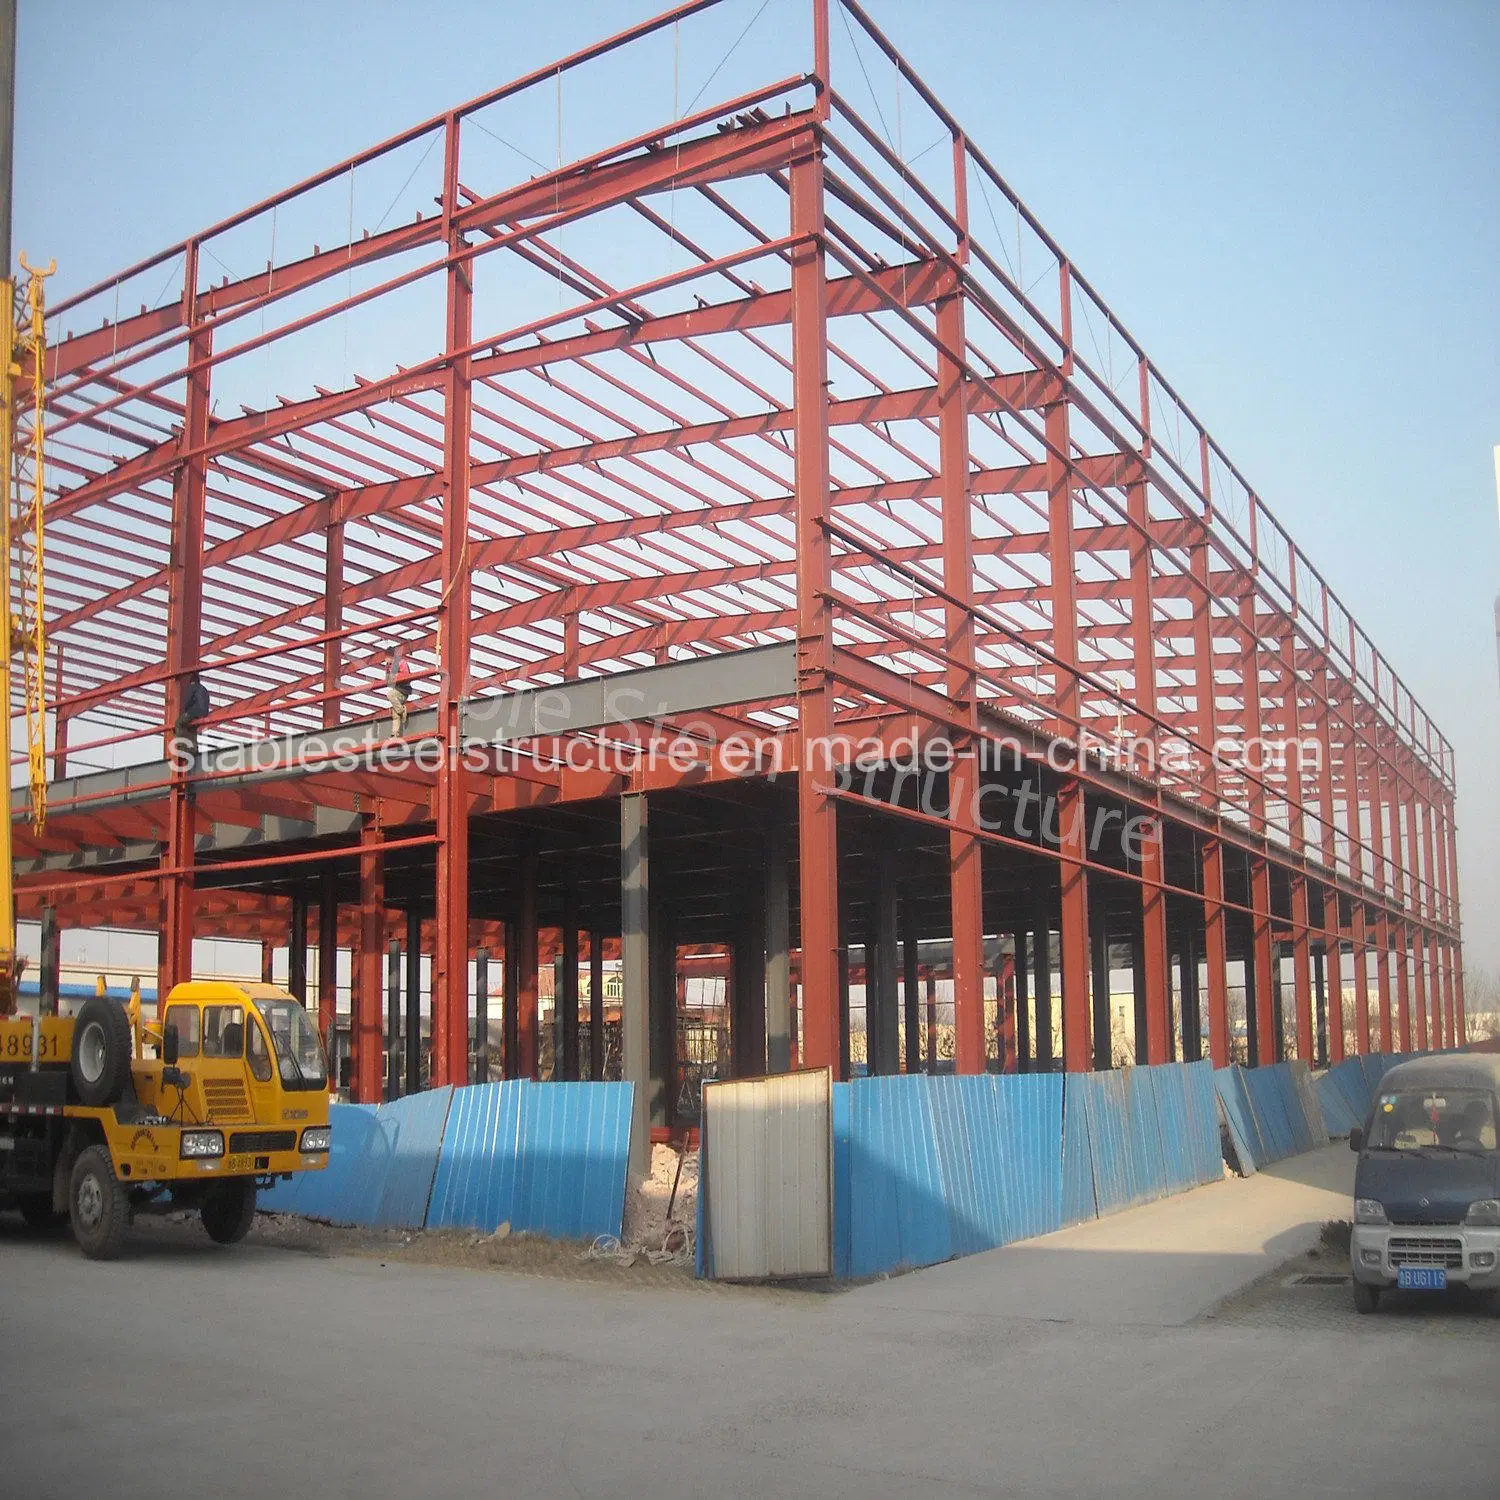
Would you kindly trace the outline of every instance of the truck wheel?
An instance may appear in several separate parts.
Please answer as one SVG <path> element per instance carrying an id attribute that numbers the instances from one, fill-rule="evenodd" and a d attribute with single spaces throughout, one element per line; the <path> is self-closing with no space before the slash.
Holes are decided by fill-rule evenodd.
<path id="1" fill-rule="evenodd" d="M 93 996 L 84 1002 L 75 1020 L 69 1075 L 79 1100 L 90 1107 L 102 1107 L 114 1104 L 120 1099 L 129 1083 L 133 1044 L 130 1022 L 122 1006 L 106 997 Z"/>
<path id="2" fill-rule="evenodd" d="M 201 1208 L 202 1223 L 210 1238 L 220 1244 L 236 1244 L 246 1236 L 253 1222 L 256 1203 L 256 1186 L 253 1179 L 232 1179 L 211 1185 Z"/>
<path id="3" fill-rule="evenodd" d="M 1359 1314 L 1371 1314 L 1378 1310 L 1380 1298 L 1380 1288 L 1354 1280 L 1352 1284 L 1354 1307 Z"/>
<path id="4" fill-rule="evenodd" d="M 125 1188 L 116 1178 L 107 1148 L 94 1144 L 80 1154 L 72 1172 L 69 1197 L 70 1217 L 74 1236 L 83 1254 L 92 1259 L 115 1259 L 121 1254 L 129 1221 L 129 1207 Z"/>
<path id="5" fill-rule="evenodd" d="M 29 1229 L 35 1233 L 48 1234 L 57 1232 L 67 1222 L 67 1215 L 53 1210 L 51 1193 L 25 1193 L 18 1198 L 18 1206 L 24 1221 Z"/>

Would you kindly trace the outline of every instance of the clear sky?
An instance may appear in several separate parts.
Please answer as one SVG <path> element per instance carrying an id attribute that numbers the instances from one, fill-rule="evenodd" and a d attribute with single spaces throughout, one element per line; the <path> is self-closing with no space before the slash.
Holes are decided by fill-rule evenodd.
<path id="1" fill-rule="evenodd" d="M 1500 969 L 1500 705 L 1492 628 L 1500 555 L 1492 448 L 1500 438 L 1500 13 L 1491 0 L 1152 3 L 868 0 L 869 9 L 1133 331 L 1326 575 L 1457 748 L 1462 889 L 1469 961 Z M 320 0 L 118 5 L 112 0 L 20 0 L 15 246 L 60 262 L 56 293 L 78 288 L 385 135 L 642 17 L 651 0 L 541 4 L 502 0 Z M 747 65 L 782 27 L 807 25 L 799 0 L 735 0 L 705 25 L 720 54 L 760 12 L 735 58 Z M 606 125 L 617 100 L 583 98 L 568 105 Z M 689 98 L 705 72 L 696 53 L 682 87 Z M 860 105 L 860 78 L 836 79 Z"/>

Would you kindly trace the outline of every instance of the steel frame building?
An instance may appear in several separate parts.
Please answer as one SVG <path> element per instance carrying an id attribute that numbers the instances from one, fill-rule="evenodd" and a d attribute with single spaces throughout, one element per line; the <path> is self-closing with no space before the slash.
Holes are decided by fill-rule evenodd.
<path id="1" fill-rule="evenodd" d="M 1111 956 L 1130 951 L 1138 1058 L 1325 1058 L 1464 1040 L 1452 749 L 1332 590 L 1130 334 L 854 0 L 809 0 L 811 62 L 706 106 L 664 105 L 641 132 L 562 159 L 564 87 L 679 38 L 720 0 L 694 0 L 399 135 L 124 271 L 52 310 L 46 548 L 55 774 L 42 833 L 12 793 L 22 915 L 161 930 L 160 984 L 186 976 L 195 934 L 290 941 L 298 984 L 315 911 L 328 1026 L 334 947 L 355 950 L 354 1095 L 380 1096 L 383 961 L 392 936 L 432 953 L 432 1080 L 471 1076 L 469 966 L 477 948 L 504 954 L 506 1071 L 537 1069 L 536 967 L 549 930 L 564 959 L 559 1075 L 578 1077 L 578 933 L 621 946 L 625 1076 L 654 1081 L 653 1117 L 669 1118 L 675 953 L 693 943 L 729 955 L 737 1071 L 848 1064 L 849 945 L 865 948 L 871 1070 L 923 1067 L 915 945 L 944 940 L 959 1071 L 1053 1066 L 1055 967 L 1065 1068 L 1109 1066 Z M 434 190 L 414 219 L 356 231 L 355 186 L 416 161 Z M 470 158 L 528 112 L 549 123 L 556 103 L 558 157 L 480 176 Z M 199 757 L 177 764 L 166 750 L 186 679 L 198 671 L 214 695 Z M 384 369 L 339 377 L 338 331 L 376 312 L 393 333 Z M 347 195 L 347 230 L 331 247 L 290 245 L 299 221 Z M 399 643 L 413 702 L 402 734 L 386 722 L 386 664 Z M 1013 954 L 1016 981 L 987 1020 L 984 979 Z M 243 399 L 274 357 L 296 395 Z M 1246 993 L 1244 1037 L 1230 1021 L 1234 977 Z M 229 270 L 265 240 L 264 268 Z"/>

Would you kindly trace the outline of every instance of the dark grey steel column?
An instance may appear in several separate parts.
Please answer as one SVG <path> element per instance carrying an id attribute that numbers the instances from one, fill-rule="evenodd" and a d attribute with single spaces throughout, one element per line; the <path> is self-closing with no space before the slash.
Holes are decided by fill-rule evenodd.
<path id="1" fill-rule="evenodd" d="M 922 1067 L 919 939 L 916 934 L 915 909 L 913 900 L 909 895 L 902 903 L 902 994 L 905 1035 L 905 1069 L 908 1074 L 919 1073 Z"/>
<path id="2" fill-rule="evenodd" d="M 1190 925 L 1183 929 L 1180 957 L 1181 1025 L 1184 1061 L 1194 1062 L 1202 1059 L 1202 1023 L 1198 977 L 1198 955 L 1196 933 Z M 1168 1036 L 1167 1057 L 1172 1058 L 1175 1046 L 1175 1038 Z"/>
<path id="3" fill-rule="evenodd" d="M 1045 922 L 1034 934 L 1034 954 L 1036 978 L 1036 1054 L 1038 1071 L 1050 1072 L 1053 1068 L 1053 1055 L 1051 934 Z"/>
<path id="4" fill-rule="evenodd" d="M 1147 1003 L 1143 924 L 1137 921 L 1130 945 L 1134 1026 L 1134 1060 L 1137 1065 L 1146 1063 L 1148 1059 L 1149 1008 Z M 1170 993 L 1168 997 L 1168 1011 L 1170 1014 Z M 1170 990 L 1170 971 L 1167 984 Z"/>
<path id="5" fill-rule="evenodd" d="M 790 894 L 785 844 L 779 829 L 773 831 L 767 842 L 765 872 L 766 1022 L 767 1071 L 772 1074 L 789 1072 L 791 1061 Z"/>
<path id="6" fill-rule="evenodd" d="M 579 953 L 576 893 L 570 881 L 565 885 L 560 966 L 560 985 L 555 987 L 555 1002 L 560 1014 L 560 1069 L 555 1069 L 555 1075 L 566 1081 L 577 1081 L 579 1076 Z"/>
<path id="7" fill-rule="evenodd" d="M 289 944 L 288 991 L 305 1005 L 307 997 L 307 934 L 308 902 L 306 892 L 299 889 L 293 893 L 289 929 Z"/>
<path id="8" fill-rule="evenodd" d="M 621 844 L 622 990 L 621 1007 L 623 1079 L 634 1085 L 629 1172 L 633 1181 L 640 1181 L 649 1169 L 650 1075 L 650 999 L 651 981 L 649 824 L 647 796 L 637 793 L 621 797 Z"/>
<path id="9" fill-rule="evenodd" d="M 1108 1070 L 1113 1064 L 1111 975 L 1109 952 L 1109 938 L 1103 902 L 1095 891 L 1090 902 L 1090 927 L 1093 1063 L 1096 1070 Z"/>
<path id="10" fill-rule="evenodd" d="M 503 964 L 502 1050 L 504 1079 L 516 1079 L 519 1075 L 519 1031 L 518 1012 L 520 981 L 520 950 L 519 923 L 514 920 L 506 920 L 505 928 Z"/>
<path id="11" fill-rule="evenodd" d="M 406 968 L 405 985 L 405 1087 L 408 1094 L 420 1091 L 422 1084 L 421 1052 L 420 981 L 421 953 L 421 920 L 419 911 L 413 906 L 407 912 Z"/>
<path id="12" fill-rule="evenodd" d="M 839 992 L 838 998 L 839 1014 L 841 1076 L 846 1080 L 851 1077 L 850 1060 L 849 947 L 841 942 L 837 957 L 837 969 Z"/>
<path id="13" fill-rule="evenodd" d="M 1324 1068 L 1328 1067 L 1328 1011 L 1325 966 L 1325 949 L 1320 948 L 1313 950 L 1314 981 L 1316 1016 L 1316 1050 L 1317 1066 Z"/>
<path id="14" fill-rule="evenodd" d="M 1269 1056 L 1263 1056 L 1263 1044 L 1259 1034 L 1257 1008 L 1255 1000 L 1257 978 L 1253 937 L 1247 933 L 1243 956 L 1243 983 L 1247 1052 L 1247 1058 L 1250 1066 L 1259 1066 L 1271 1060 Z M 1231 1034 L 1230 1043 L 1232 1048 L 1233 1039 Z"/>
<path id="15" fill-rule="evenodd" d="M 39 997 L 38 1014 L 45 1016 L 59 1015 L 60 977 L 60 936 L 55 907 L 48 905 L 43 907 L 41 915 L 40 952 L 38 982 Z M 159 1005 L 166 997 L 158 996 Z M 41 1051 L 39 1046 L 36 1050 L 39 1056 Z"/>
<path id="16" fill-rule="evenodd" d="M 605 1051 L 604 1046 L 604 998 L 603 935 L 596 930 L 590 933 L 589 945 L 590 982 L 589 993 L 589 1081 L 597 1082 L 603 1080 Z"/>
<path id="17" fill-rule="evenodd" d="M 871 1029 L 870 1000 L 873 989 L 874 1005 L 874 1025 L 879 1037 L 880 1072 L 893 1075 L 900 1071 L 899 1020 L 897 989 L 898 959 L 897 951 L 898 913 L 897 886 L 894 867 L 890 856 L 886 854 L 879 859 L 879 882 L 876 907 L 873 987 L 867 971 L 867 1030 Z"/>
<path id="18" fill-rule="evenodd" d="M 489 956 L 487 948 L 479 947 L 475 955 L 475 1036 L 473 1054 L 472 1079 L 473 1083 L 487 1083 L 489 1079 L 489 981 L 488 968 Z"/>
<path id="19" fill-rule="evenodd" d="M 1013 934 L 1014 973 L 1016 1014 L 1015 1027 L 1015 1041 L 1018 1072 L 1030 1072 L 1032 1067 L 1027 934 L 1024 927 L 1017 927 Z"/>
<path id="20" fill-rule="evenodd" d="M 387 967 L 386 1063 L 385 1098 L 390 1101 L 401 1096 L 401 949 L 399 941 L 392 939 L 388 944 Z"/>

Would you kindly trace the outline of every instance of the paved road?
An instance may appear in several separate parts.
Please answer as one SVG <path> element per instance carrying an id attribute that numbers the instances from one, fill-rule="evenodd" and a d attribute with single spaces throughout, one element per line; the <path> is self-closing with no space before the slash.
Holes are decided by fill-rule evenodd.
<path id="1" fill-rule="evenodd" d="M 82 1262 L 70 1244 L 28 1242 L 8 1220 L 0 1231 L 0 1491 L 30 1499 L 208 1493 L 220 1497 L 574 1496 L 1194 1495 L 1492 1493 L 1500 1458 L 1495 1422 L 1500 1324 L 1463 1309 L 1418 1304 L 1367 1320 L 1348 1310 L 1347 1288 L 1288 1288 L 1282 1271 L 1202 1313 L 1210 1282 L 1241 1282 L 1314 1236 L 1323 1188 L 1350 1160 L 1327 1152 L 1252 1183 L 1230 1184 L 1174 1201 L 1063 1237 L 839 1295 L 607 1285 L 245 1247 L 226 1254 L 187 1230 L 153 1230 L 132 1259 L 108 1267 Z"/>

